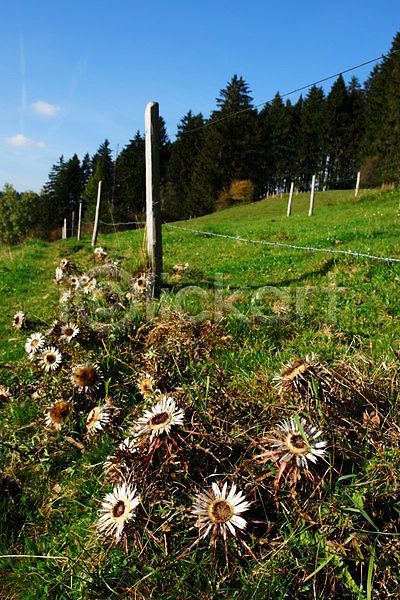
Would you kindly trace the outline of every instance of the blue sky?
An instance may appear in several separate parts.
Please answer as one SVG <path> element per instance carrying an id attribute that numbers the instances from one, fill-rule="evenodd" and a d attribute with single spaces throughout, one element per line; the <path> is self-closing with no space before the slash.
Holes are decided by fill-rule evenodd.
<path id="1" fill-rule="evenodd" d="M 76 152 L 81 159 L 86 152 L 93 154 L 107 137 L 114 152 L 124 147 L 138 130 L 144 132 L 144 112 L 147 101 L 158 100 L 170 137 L 175 135 L 178 122 L 190 110 L 208 116 L 215 107 L 215 99 L 235 72 L 243 77 L 250 87 L 255 103 L 262 103 L 272 98 L 277 91 L 286 92 L 389 51 L 393 37 L 400 28 L 400 2 L 396 0 L 285 1 L 233 0 L 192 2 L 179 0 L 127 1 L 86 0 L 63 2 L 43 0 L 9 0 L 0 4 L 1 33 L 0 38 L 0 190 L 7 181 L 19 191 L 32 190 L 39 192 L 52 166 L 62 154 L 67 160 Z M 358 70 L 355 74 L 364 83 L 372 66 Z M 323 87 L 329 92 L 331 81 Z"/>

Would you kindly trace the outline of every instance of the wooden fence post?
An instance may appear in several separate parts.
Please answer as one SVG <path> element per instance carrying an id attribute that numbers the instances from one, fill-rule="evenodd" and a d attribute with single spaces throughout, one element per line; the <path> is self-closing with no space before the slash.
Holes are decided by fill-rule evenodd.
<path id="1" fill-rule="evenodd" d="M 288 203 L 287 210 L 287 216 L 288 218 L 291 214 L 291 210 L 292 200 L 294 188 L 294 183 L 292 180 L 290 190 Z"/>
<path id="2" fill-rule="evenodd" d="M 66 239 L 67 237 L 67 225 L 66 218 L 64 218 L 63 226 L 62 231 L 62 239 Z"/>
<path id="3" fill-rule="evenodd" d="M 71 237 L 74 237 L 75 221 L 75 212 L 73 209 L 71 216 Z"/>
<path id="4" fill-rule="evenodd" d="M 312 178 L 312 184 L 311 189 L 310 202 L 308 216 L 312 216 L 313 215 L 314 201 L 315 189 L 315 185 L 316 175 L 313 175 Z"/>
<path id="5" fill-rule="evenodd" d="M 355 197 L 357 197 L 359 192 L 360 182 L 361 172 L 359 171 L 358 170 L 357 177 L 355 192 Z"/>
<path id="6" fill-rule="evenodd" d="M 156 102 L 149 102 L 146 107 L 145 114 L 145 145 L 146 167 L 146 216 L 147 248 L 148 256 L 151 264 L 153 293 L 157 294 L 161 284 L 162 266 L 162 236 L 161 217 L 160 194 L 159 153 L 159 104 Z"/>
<path id="7" fill-rule="evenodd" d="M 91 245 L 94 246 L 96 245 L 97 241 L 98 230 L 99 222 L 100 206 L 101 202 L 101 186 L 102 182 L 101 179 L 98 183 L 98 191 L 96 209 L 94 226 Z"/>
<path id="8" fill-rule="evenodd" d="M 78 221 L 77 240 L 80 240 L 81 238 L 81 234 L 82 216 L 82 198 L 80 198 L 79 203 Z"/>

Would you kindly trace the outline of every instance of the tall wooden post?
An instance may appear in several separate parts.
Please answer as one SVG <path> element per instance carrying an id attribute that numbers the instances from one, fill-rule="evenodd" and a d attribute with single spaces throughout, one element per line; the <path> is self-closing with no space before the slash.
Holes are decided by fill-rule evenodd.
<path id="1" fill-rule="evenodd" d="M 64 218 L 63 226 L 62 231 L 62 239 L 66 239 L 67 237 L 67 225 L 66 218 Z"/>
<path id="2" fill-rule="evenodd" d="M 75 212 L 73 209 L 71 216 L 71 237 L 74 237 L 75 221 Z"/>
<path id="3" fill-rule="evenodd" d="M 288 203 L 287 210 L 287 216 L 288 218 L 291 214 L 291 210 L 292 200 L 294 188 L 294 183 L 292 180 L 290 190 Z"/>
<path id="4" fill-rule="evenodd" d="M 82 216 L 82 198 L 80 198 L 79 203 L 78 221 L 77 240 L 80 240 L 81 238 L 81 234 Z"/>
<path id="5" fill-rule="evenodd" d="M 358 170 L 357 177 L 355 192 L 355 197 L 357 197 L 359 192 L 360 182 L 360 180 L 361 172 L 359 171 Z"/>
<path id="6" fill-rule="evenodd" d="M 313 215 L 314 201 L 315 189 L 315 185 L 316 175 L 313 175 L 312 178 L 312 182 L 310 200 L 310 204 L 309 209 L 308 216 L 312 216 Z"/>
<path id="7" fill-rule="evenodd" d="M 156 295 L 161 283 L 162 263 L 162 245 L 160 191 L 159 156 L 159 104 L 156 102 L 149 102 L 146 107 L 145 114 L 145 145 L 146 167 L 146 219 L 147 241 L 147 250 L 152 269 L 154 294 Z"/>
<path id="8" fill-rule="evenodd" d="M 101 202 L 101 187 L 102 181 L 100 180 L 98 184 L 98 191 L 96 209 L 94 226 L 91 245 L 94 246 L 96 245 L 97 241 L 98 230 L 99 222 L 100 206 Z"/>

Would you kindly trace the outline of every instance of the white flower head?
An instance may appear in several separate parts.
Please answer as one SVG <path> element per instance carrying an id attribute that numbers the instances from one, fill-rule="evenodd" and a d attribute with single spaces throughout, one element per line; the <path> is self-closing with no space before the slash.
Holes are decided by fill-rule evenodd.
<path id="1" fill-rule="evenodd" d="M 214 482 L 211 489 L 200 493 L 195 497 L 191 515 L 197 517 L 197 522 L 199 529 L 199 534 L 201 538 L 206 537 L 211 530 L 216 535 L 221 534 L 225 540 L 228 532 L 236 537 L 236 530 L 244 530 L 247 524 L 246 520 L 240 515 L 249 508 L 250 502 L 246 501 L 245 496 L 241 491 L 237 492 L 237 486 L 234 484 L 227 495 L 227 483 L 225 482 L 221 490 L 218 484 Z"/>
<path id="2" fill-rule="evenodd" d="M 89 294 L 93 292 L 95 290 L 97 286 L 97 282 L 95 278 L 94 278 L 92 279 L 91 279 L 84 285 L 83 290 L 84 294 Z"/>
<path id="3" fill-rule="evenodd" d="M 279 423 L 273 431 L 269 440 L 272 452 L 274 453 L 281 463 L 295 463 L 297 467 L 308 470 L 308 461 L 314 463 L 326 453 L 327 442 L 318 440 L 323 431 L 318 431 L 316 427 L 308 424 L 303 418 L 299 421 L 301 428 L 293 417 Z"/>
<path id="4" fill-rule="evenodd" d="M 108 423 L 110 419 L 110 409 L 106 404 L 101 406 L 97 406 L 91 410 L 87 417 L 85 422 L 87 433 L 91 435 L 96 433 L 102 430 L 104 425 Z"/>
<path id="5" fill-rule="evenodd" d="M 114 536 L 117 543 L 120 541 L 125 525 L 134 518 L 136 509 L 139 503 L 139 499 L 136 494 L 136 489 L 130 484 L 124 481 L 123 483 L 114 487 L 113 492 L 106 495 L 102 503 L 102 507 L 98 511 L 101 516 L 97 525 L 98 529 L 106 536 Z"/>
<path id="6" fill-rule="evenodd" d="M 12 322 L 14 329 L 18 329 L 22 328 L 25 324 L 25 313 L 22 311 L 18 311 L 13 317 L 13 322 Z"/>
<path id="7" fill-rule="evenodd" d="M 62 356 L 59 350 L 52 346 L 51 347 L 47 347 L 42 350 L 40 354 L 40 360 L 42 368 L 44 368 L 46 372 L 54 371 L 59 367 L 62 361 Z"/>
<path id="8" fill-rule="evenodd" d="M 69 268 L 70 266 L 70 261 L 66 258 L 62 258 L 60 262 L 60 268 L 64 270 Z"/>
<path id="9" fill-rule="evenodd" d="M 29 355 L 32 360 L 35 354 L 43 348 L 45 341 L 44 335 L 38 332 L 31 335 L 27 340 L 25 344 L 25 350 Z"/>
<path id="10" fill-rule="evenodd" d="M 182 409 L 178 409 L 173 398 L 164 395 L 160 401 L 149 410 L 145 411 L 143 416 L 138 419 L 136 426 L 135 435 L 139 436 L 146 434 L 150 434 L 150 444 L 154 438 L 164 433 L 169 436 L 171 427 L 181 425 L 183 424 L 184 412 Z"/>
<path id="11" fill-rule="evenodd" d="M 61 267 L 57 267 L 56 270 L 55 274 L 55 278 L 56 282 L 59 282 L 63 280 L 65 276 L 65 272 Z"/>
<path id="12" fill-rule="evenodd" d="M 72 287 L 76 289 L 77 289 L 81 286 L 80 285 L 79 277 L 75 275 L 71 275 L 69 279 L 69 282 Z"/>
<path id="13" fill-rule="evenodd" d="M 87 284 L 90 280 L 90 276 L 86 273 L 85 273 L 81 275 L 80 280 L 80 284 L 83 286 Z"/>
<path id="14" fill-rule="evenodd" d="M 65 290 L 61 293 L 59 302 L 61 303 L 65 303 L 69 301 L 72 295 L 71 292 L 71 290 L 67 289 L 69 290 Z"/>
<path id="15" fill-rule="evenodd" d="M 145 295 L 149 290 L 151 286 L 151 278 L 149 274 L 143 273 L 138 275 L 135 279 L 133 283 L 133 289 L 136 296 L 141 295 Z"/>
<path id="16" fill-rule="evenodd" d="M 96 260 L 100 261 L 104 261 L 107 256 L 107 252 L 101 247 L 96 247 L 94 251 L 94 253 Z"/>
<path id="17" fill-rule="evenodd" d="M 79 327 L 76 324 L 70 323 L 67 324 L 62 326 L 61 329 L 61 339 L 62 339 L 69 343 L 78 335 L 80 331 Z"/>

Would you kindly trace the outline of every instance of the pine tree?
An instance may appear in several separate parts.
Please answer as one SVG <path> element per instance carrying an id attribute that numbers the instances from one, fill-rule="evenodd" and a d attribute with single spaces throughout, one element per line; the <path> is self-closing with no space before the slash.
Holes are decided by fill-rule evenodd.
<path id="1" fill-rule="evenodd" d="M 165 121 L 161 115 L 159 117 L 159 151 L 160 173 L 160 181 L 161 185 L 165 184 L 167 180 L 167 172 L 168 164 L 170 156 L 171 145 L 167 134 L 166 125 Z"/>
<path id="2" fill-rule="evenodd" d="M 72 158 L 65 162 L 63 155 L 55 165 L 53 165 L 48 177 L 48 180 L 41 191 L 38 212 L 40 213 L 39 224 L 41 228 L 43 236 L 50 234 L 51 230 L 60 228 L 65 217 L 70 222 L 72 211 L 77 211 L 78 204 L 84 188 L 84 173 L 78 157 L 75 153 Z"/>
<path id="3" fill-rule="evenodd" d="M 192 204 L 191 190 L 193 171 L 196 160 L 201 150 L 202 145 L 204 120 L 202 114 L 194 115 L 189 111 L 182 119 L 178 127 L 178 131 L 176 140 L 172 145 L 167 171 L 167 184 L 163 192 L 163 212 L 166 218 L 173 219 L 186 218 L 194 214 L 194 208 Z"/>
<path id="4" fill-rule="evenodd" d="M 218 197 L 229 196 L 229 190 L 233 180 L 254 180 L 257 175 L 257 160 L 258 156 L 255 141 L 255 135 L 257 116 L 247 83 L 235 74 L 232 79 L 225 88 L 221 90 L 217 102 L 218 109 L 213 112 L 211 118 L 206 124 L 204 131 L 202 148 L 194 166 L 191 191 L 193 210 L 196 215 L 214 210 Z"/>
<path id="5" fill-rule="evenodd" d="M 91 161 L 89 153 L 86 153 L 83 158 L 82 161 L 81 165 L 82 173 L 82 188 L 81 193 L 85 188 L 91 175 L 92 175 L 91 165 Z"/>
<path id="6" fill-rule="evenodd" d="M 267 191 L 274 192 L 284 189 L 287 182 L 293 170 L 292 166 L 294 162 L 293 157 L 294 150 L 291 135 L 291 127 L 292 107 L 289 100 L 285 106 L 279 93 L 277 93 L 273 101 L 264 108 L 260 115 L 263 129 L 265 132 L 262 152 L 264 163 L 264 172 L 268 175 L 267 186 Z"/>
<path id="7" fill-rule="evenodd" d="M 363 141 L 364 170 L 367 164 L 376 172 L 378 181 L 372 183 L 399 181 L 400 175 L 400 163 L 399 159 L 400 147 L 400 31 L 394 38 L 389 56 L 385 57 L 381 64 L 375 67 L 365 85 L 366 98 L 365 117 L 365 133 Z"/>
<path id="8" fill-rule="evenodd" d="M 352 179 L 349 180 L 349 162 L 351 158 L 349 154 L 351 122 L 351 117 L 349 97 L 347 88 L 341 74 L 332 87 L 325 104 L 327 124 L 327 132 L 326 147 L 327 157 L 325 185 L 331 189 L 341 189 L 352 186 Z"/>
<path id="9" fill-rule="evenodd" d="M 347 172 L 345 182 L 347 188 L 355 184 L 357 173 L 360 167 L 362 154 L 362 141 L 365 129 L 365 95 L 357 78 L 353 77 L 348 86 L 348 97 L 350 120 L 348 134 L 349 132 L 349 139 L 346 151 L 347 153 Z"/>
<path id="10" fill-rule="evenodd" d="M 145 210 L 145 140 L 138 130 L 135 136 L 121 152 L 118 157 L 116 167 L 116 176 L 115 209 L 119 219 L 132 220 Z"/>
<path id="11" fill-rule="evenodd" d="M 326 113 L 324 109 L 324 94 L 322 88 L 313 87 L 311 87 L 303 104 L 301 114 L 301 119 L 298 143 L 300 161 L 299 188 L 304 191 L 310 189 L 312 177 L 315 173 L 318 180 L 323 180 L 323 170 L 326 160 L 326 140 L 327 136 L 326 127 Z"/>
<path id="12" fill-rule="evenodd" d="M 100 219 L 104 221 L 112 221 L 114 217 L 112 213 L 112 194 L 114 174 L 114 166 L 109 142 L 107 139 L 99 147 L 91 161 L 91 169 L 92 173 L 90 177 L 83 193 L 83 198 L 87 206 L 86 219 L 92 221 L 94 218 L 96 208 L 98 188 L 99 181 L 102 180 L 101 189 L 101 200 Z"/>

